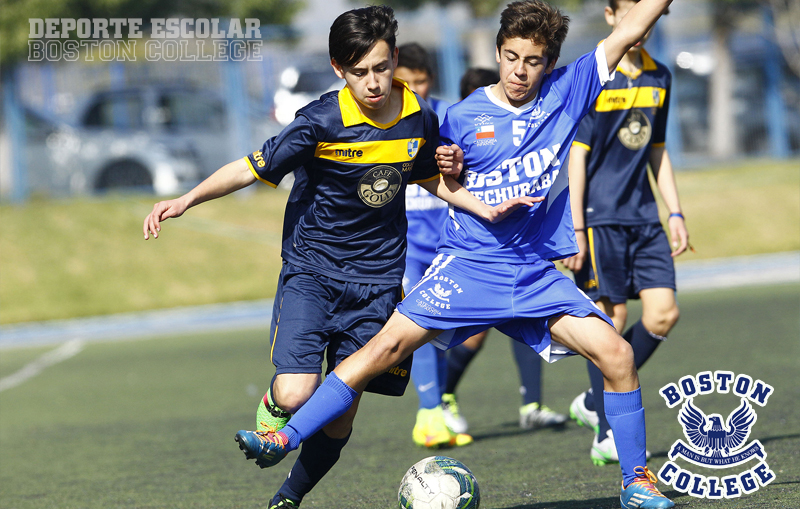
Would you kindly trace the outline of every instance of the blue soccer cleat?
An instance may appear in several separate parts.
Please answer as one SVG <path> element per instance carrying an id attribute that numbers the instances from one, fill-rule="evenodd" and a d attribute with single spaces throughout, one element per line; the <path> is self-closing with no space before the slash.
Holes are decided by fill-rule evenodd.
<path id="1" fill-rule="evenodd" d="M 239 444 L 239 448 L 243 451 L 247 459 L 251 459 L 255 458 L 255 462 L 260 468 L 265 468 L 273 466 L 280 462 L 288 453 L 286 449 L 286 436 L 278 432 L 273 428 L 268 427 L 263 431 L 252 431 L 240 430 L 235 436 L 235 441 Z"/>
<path id="2" fill-rule="evenodd" d="M 620 502 L 622 509 L 662 509 L 674 507 L 674 503 L 665 497 L 655 486 L 657 479 L 655 475 L 646 467 L 635 467 L 634 472 L 638 476 L 626 487 L 623 485 L 621 489 Z"/>

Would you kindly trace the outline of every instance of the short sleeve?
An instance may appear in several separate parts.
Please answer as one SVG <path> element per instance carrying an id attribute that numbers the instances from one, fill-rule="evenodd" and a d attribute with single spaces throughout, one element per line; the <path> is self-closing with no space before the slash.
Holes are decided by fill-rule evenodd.
<path id="1" fill-rule="evenodd" d="M 299 115 L 281 133 L 265 142 L 261 149 L 245 156 L 251 170 L 257 179 L 275 188 L 284 176 L 305 164 L 313 158 L 317 144 L 317 138 L 313 126 L 308 118 L 303 115 Z"/>
<path id="2" fill-rule="evenodd" d="M 613 79 L 615 73 L 609 73 L 604 47 L 604 42 L 601 42 L 593 52 L 586 54 L 567 66 L 555 84 L 565 97 L 566 112 L 569 117 L 576 120 L 581 119 L 591 106 L 599 95 L 606 83 Z"/>
<path id="3" fill-rule="evenodd" d="M 663 145 L 666 140 L 667 122 L 671 91 L 671 85 L 668 81 L 666 88 L 664 101 L 662 107 L 658 109 L 654 123 L 652 142 L 655 145 Z"/>
<path id="4" fill-rule="evenodd" d="M 417 183 L 431 180 L 439 175 L 439 171 L 435 158 L 435 151 L 440 143 L 440 136 L 438 119 L 434 113 L 425 120 L 425 142 L 420 148 L 416 158 L 414 166 L 409 179 L 409 183 Z"/>
<path id="5" fill-rule="evenodd" d="M 593 134 L 596 117 L 596 110 L 593 108 L 584 116 L 579 125 L 577 133 L 575 138 L 573 144 L 578 144 L 582 146 L 587 150 L 591 150 L 593 143 Z"/>

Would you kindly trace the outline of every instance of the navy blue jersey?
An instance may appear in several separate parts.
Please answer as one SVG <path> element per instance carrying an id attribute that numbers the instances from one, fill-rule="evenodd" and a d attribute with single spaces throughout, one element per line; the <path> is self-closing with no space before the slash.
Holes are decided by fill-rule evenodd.
<path id="1" fill-rule="evenodd" d="M 397 118 L 388 124 L 377 124 L 363 115 L 349 89 L 330 92 L 298 111 L 295 120 L 277 136 L 268 140 L 261 149 L 245 157 L 251 170 L 258 179 L 274 188 L 288 172 L 295 171 L 295 180 L 286 208 L 283 233 L 282 257 L 296 266 L 339 280 L 364 283 L 401 283 L 406 249 L 405 189 L 408 183 L 437 179 L 439 174 L 433 155 L 438 142 L 438 122 L 435 113 L 399 79 L 392 84 L 403 89 L 403 108 Z"/>
<path id="2" fill-rule="evenodd" d="M 562 168 L 580 121 L 600 93 L 609 76 L 604 48 L 601 44 L 596 50 L 544 77 L 538 97 L 518 109 L 495 98 L 490 86 L 481 88 L 464 100 L 449 108 L 441 130 L 442 143 L 459 145 L 464 151 L 464 187 L 488 205 L 497 205 L 508 199 L 523 195 L 544 196 L 546 200 L 531 207 L 522 207 L 497 224 L 491 224 L 463 210 L 451 208 L 451 219 L 443 231 L 438 251 L 469 259 L 511 263 L 523 263 L 564 258 L 577 253 L 570 209 L 566 167 Z"/>
<path id="3" fill-rule="evenodd" d="M 652 146 L 664 146 L 670 92 L 671 76 L 666 67 L 652 59 L 645 50 L 641 51 L 643 67 L 637 75 L 628 75 L 618 66 L 615 78 L 608 84 L 582 122 L 574 142 L 588 150 L 585 199 L 584 200 L 586 226 L 613 225 L 635 225 L 659 222 L 657 205 L 648 179 L 647 168 Z"/>
<path id="4" fill-rule="evenodd" d="M 440 233 L 447 219 L 448 204 L 419 186 L 410 186 L 406 193 L 406 214 L 408 221 L 408 244 L 407 259 L 427 266 L 435 256 Z M 440 123 L 442 122 L 449 104 L 444 101 L 429 97 L 427 101 L 437 115 Z"/>

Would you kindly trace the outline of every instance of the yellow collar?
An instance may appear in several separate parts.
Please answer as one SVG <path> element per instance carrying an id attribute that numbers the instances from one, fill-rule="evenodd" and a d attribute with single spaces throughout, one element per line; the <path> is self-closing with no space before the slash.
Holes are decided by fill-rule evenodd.
<path id="1" fill-rule="evenodd" d="M 643 48 L 639 51 L 641 51 L 642 64 L 642 68 L 637 70 L 633 73 L 629 73 L 624 70 L 618 65 L 615 69 L 623 74 L 623 75 L 628 76 L 633 79 L 637 79 L 643 71 L 653 71 L 657 70 L 657 65 L 646 50 Z"/>
<path id="2" fill-rule="evenodd" d="M 396 124 L 402 119 L 416 112 L 420 111 L 420 105 L 415 95 L 411 90 L 406 82 L 398 78 L 393 78 L 392 86 L 402 88 L 402 96 L 403 104 L 399 115 L 393 120 L 386 124 L 376 123 L 364 115 L 361 111 L 357 103 L 350 90 L 347 86 L 340 90 L 338 95 L 343 124 L 345 127 L 349 127 L 364 123 L 383 129 L 386 129 Z"/>

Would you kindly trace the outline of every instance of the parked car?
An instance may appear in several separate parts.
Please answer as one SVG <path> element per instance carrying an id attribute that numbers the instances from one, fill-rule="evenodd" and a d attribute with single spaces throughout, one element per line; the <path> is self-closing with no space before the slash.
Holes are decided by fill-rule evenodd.
<path id="1" fill-rule="evenodd" d="M 81 193 L 125 188 L 151 191 L 162 196 L 182 192 L 234 158 L 227 132 L 227 114 L 224 101 L 216 93 L 184 86 L 151 85 L 117 90 L 96 91 L 81 109 L 75 121 L 70 123 L 55 120 L 32 110 L 26 111 L 29 181 L 31 191 L 52 194 Z M 264 115 L 254 115 L 251 124 L 252 143 L 260 143 L 279 132 L 281 126 Z"/>
<path id="2" fill-rule="evenodd" d="M 296 111 L 305 106 L 310 102 L 317 99 L 323 94 L 329 91 L 341 89 L 344 85 L 344 81 L 337 77 L 331 66 L 329 64 L 310 67 L 290 67 L 283 70 L 280 77 L 280 85 L 273 97 L 275 107 L 274 116 L 281 125 L 288 125 L 295 117 Z"/>

